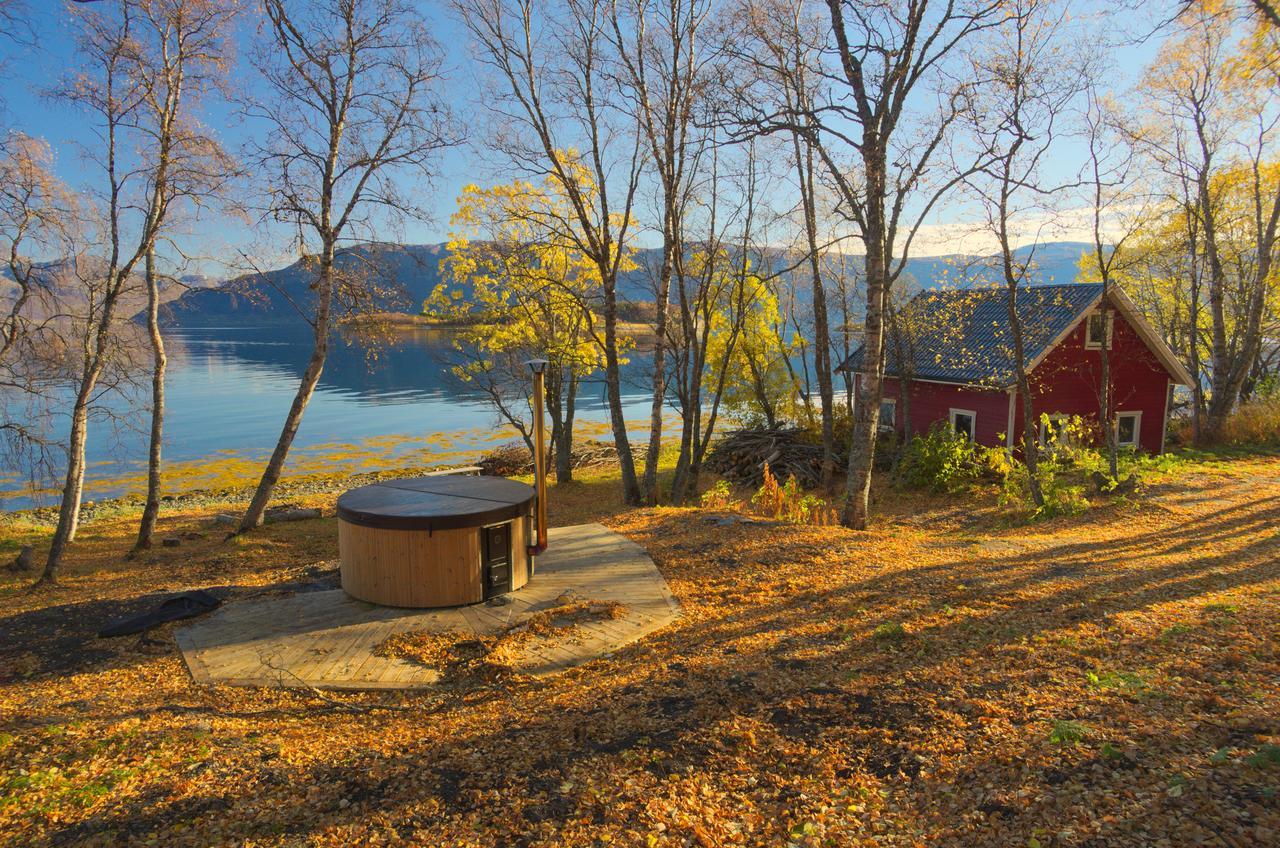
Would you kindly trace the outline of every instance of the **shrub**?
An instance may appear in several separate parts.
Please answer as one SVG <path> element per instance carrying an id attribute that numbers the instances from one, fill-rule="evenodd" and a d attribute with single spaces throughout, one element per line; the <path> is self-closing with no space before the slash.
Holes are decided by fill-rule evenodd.
<path id="1" fill-rule="evenodd" d="M 1258 398 L 1240 406 L 1228 419 L 1223 426 L 1221 437 L 1223 443 L 1231 445 L 1244 445 L 1271 446 L 1280 444 L 1280 393 Z"/>
<path id="2" fill-rule="evenodd" d="M 1065 462 L 1053 456 L 1047 456 L 1040 459 L 1036 473 L 1044 503 L 1040 507 L 1035 506 L 1030 489 L 1029 475 L 1025 465 L 1018 460 L 1010 460 L 1008 471 L 1005 475 L 1000 501 L 1003 506 L 1024 509 L 1033 520 L 1046 519 L 1064 515 L 1077 515 L 1086 510 L 1089 505 L 1084 486 L 1075 482 L 1066 472 Z"/>
<path id="3" fill-rule="evenodd" d="M 1226 420 L 1219 435 L 1219 444 L 1227 446 L 1272 448 L 1280 446 L 1280 391 L 1266 383 L 1256 388 L 1254 398 L 1238 407 Z M 1193 420 L 1189 411 L 1170 420 L 1166 441 L 1167 447 L 1188 447 L 1194 444 Z"/>
<path id="4" fill-rule="evenodd" d="M 817 496 L 803 492 L 794 475 L 790 475 L 781 486 L 766 462 L 763 471 L 763 484 L 752 497 L 752 502 L 760 512 L 773 518 L 803 524 L 826 526 L 837 523 L 836 511 L 827 501 Z"/>
<path id="5" fill-rule="evenodd" d="M 733 498 L 731 486 L 727 481 L 722 479 L 715 482 L 713 486 L 701 495 L 701 504 L 704 509 L 735 509 L 741 503 Z"/>
<path id="6" fill-rule="evenodd" d="M 978 476 L 977 454 L 973 442 L 962 435 L 954 432 L 946 423 L 936 422 L 925 436 L 914 436 L 904 450 L 898 470 L 899 480 L 908 487 L 926 489 L 942 493 L 957 493 L 967 488 Z"/>

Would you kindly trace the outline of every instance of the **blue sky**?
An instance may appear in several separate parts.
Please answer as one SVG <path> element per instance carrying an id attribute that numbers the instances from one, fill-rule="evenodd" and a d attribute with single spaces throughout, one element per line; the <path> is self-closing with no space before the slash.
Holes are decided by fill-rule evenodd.
<path id="1" fill-rule="evenodd" d="M 0 53 L 4 53 L 3 125 L 43 138 L 54 148 L 58 174 L 75 188 L 85 187 L 97 176 L 95 169 L 82 161 L 79 144 L 92 144 L 92 128 L 77 111 L 48 97 L 46 92 L 76 66 L 77 60 L 71 22 L 63 4 L 54 0 L 31 0 L 34 45 L 26 46 L 0 41 Z M 404 241 L 422 243 L 444 241 L 448 236 L 449 218 L 461 187 L 468 182 L 501 182 L 505 177 L 482 152 L 483 138 L 475 137 L 470 144 L 445 152 L 440 161 L 440 176 L 429 186 L 422 186 L 419 201 L 432 215 L 431 221 L 407 223 L 403 233 Z M 219 219 L 200 222 L 188 237 L 199 245 L 196 251 L 203 256 L 199 269 L 216 275 L 224 272 L 217 259 L 232 261 L 241 250 L 267 265 L 290 261 L 279 240 L 270 244 L 240 221 Z M 446 94 L 459 118 L 474 128 L 482 122 L 476 120 L 478 82 L 467 56 L 466 36 L 441 3 L 423 2 L 424 9 L 437 29 L 437 39 L 445 47 L 449 81 Z M 1114 86 L 1123 92 L 1155 52 L 1154 40 L 1115 51 Z M 954 203 L 939 210 L 923 252 L 942 252 L 955 233 L 964 229 L 968 211 Z M 230 150 L 238 148 L 251 128 L 241 122 L 230 107 L 223 105 L 211 109 L 206 120 Z M 259 83 L 242 52 L 233 74 L 233 86 L 250 91 Z M 1086 14 L 1097 13 L 1109 4 L 1087 4 L 1079 8 Z M 1072 158 L 1070 148 L 1064 148 L 1062 162 Z M 240 32 L 239 40 L 247 39 L 249 32 Z"/>

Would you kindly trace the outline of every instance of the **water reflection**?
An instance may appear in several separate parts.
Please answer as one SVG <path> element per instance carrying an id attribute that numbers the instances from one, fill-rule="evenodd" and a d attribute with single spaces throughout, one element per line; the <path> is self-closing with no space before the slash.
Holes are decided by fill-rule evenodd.
<path id="1" fill-rule="evenodd" d="M 463 460 L 487 445 L 510 438 L 478 393 L 453 379 L 446 368 L 454 337 L 447 331 L 415 330 L 372 352 L 354 338 L 335 338 L 320 382 L 299 431 L 287 473 L 389 467 L 406 461 Z M 169 333 L 170 365 L 168 382 L 165 455 L 175 490 L 216 486 L 254 475 L 274 444 L 311 350 L 308 328 L 229 327 L 188 329 Z M 144 422 L 135 419 L 132 428 L 98 424 L 91 434 L 87 494 L 94 499 L 138 490 L 145 454 Z M 601 384 L 594 384 L 581 396 L 579 417 L 586 435 L 603 435 L 607 413 Z M 642 390 L 646 359 L 634 354 L 626 372 L 628 418 L 644 419 L 647 407 Z M 4 482 L 0 506 L 11 509 L 32 504 L 29 493 L 14 492 L 17 482 Z M 36 501 L 52 502 L 48 492 Z"/>

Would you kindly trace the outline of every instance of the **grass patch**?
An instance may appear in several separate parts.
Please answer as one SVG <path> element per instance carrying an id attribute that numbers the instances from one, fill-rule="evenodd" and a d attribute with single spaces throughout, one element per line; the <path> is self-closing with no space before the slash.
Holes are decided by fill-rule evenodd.
<path id="1" fill-rule="evenodd" d="M 1053 720 L 1049 736 L 1049 742 L 1060 745 L 1076 745 L 1090 736 L 1090 729 L 1082 723 L 1072 720 Z"/>
<path id="2" fill-rule="evenodd" d="M 1136 673 L 1104 670 L 1100 672 L 1090 672 L 1086 673 L 1086 679 L 1091 688 L 1099 690 L 1120 690 L 1130 694 L 1140 694 L 1146 691 L 1148 687 L 1146 682 L 1142 676 Z"/>
<path id="3" fill-rule="evenodd" d="M 886 642 L 899 642 L 903 640 L 908 636 L 908 632 L 903 624 L 898 622 L 887 622 L 876 626 L 872 633 L 873 638 L 879 641 Z"/>
<path id="4" fill-rule="evenodd" d="M 1280 745 L 1266 744 L 1260 747 L 1252 754 L 1243 759 L 1246 764 L 1254 768 L 1265 769 L 1280 766 Z"/>

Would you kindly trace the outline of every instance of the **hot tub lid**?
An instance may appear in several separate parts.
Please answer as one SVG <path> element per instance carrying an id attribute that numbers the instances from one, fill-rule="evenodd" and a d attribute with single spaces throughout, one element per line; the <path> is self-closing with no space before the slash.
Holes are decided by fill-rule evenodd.
<path id="1" fill-rule="evenodd" d="M 449 476 L 442 475 L 380 482 L 347 491 L 337 499 L 337 513 L 339 518 L 352 524 L 383 529 L 438 530 L 477 527 L 514 519 L 528 513 L 536 491 L 530 485 L 499 477 Z"/>

